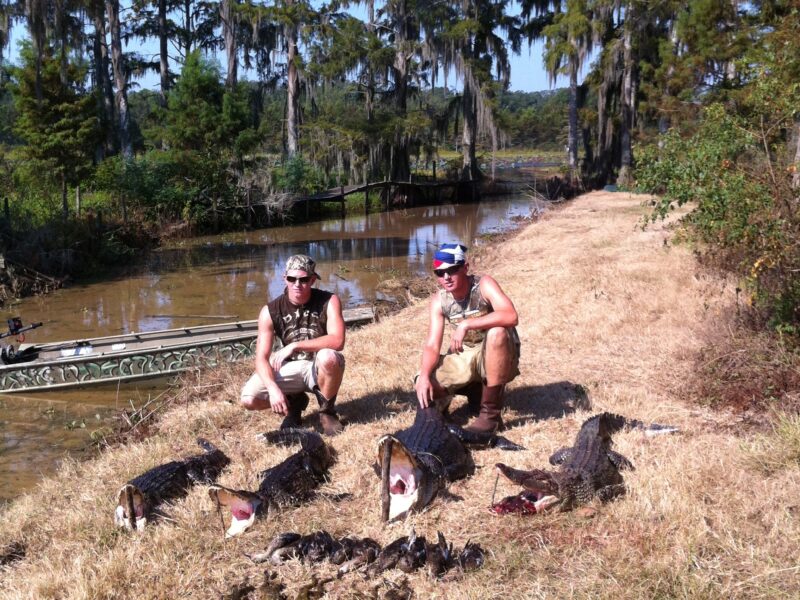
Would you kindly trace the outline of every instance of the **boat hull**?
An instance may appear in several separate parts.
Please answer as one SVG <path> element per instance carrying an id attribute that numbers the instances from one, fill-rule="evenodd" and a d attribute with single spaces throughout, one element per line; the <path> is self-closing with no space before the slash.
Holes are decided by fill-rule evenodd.
<path id="1" fill-rule="evenodd" d="M 238 361 L 253 356 L 256 347 L 257 320 L 187 328 L 137 333 L 99 338 L 21 346 L 19 354 L 35 352 L 35 360 L 0 365 L 0 393 L 29 392 L 123 382 L 133 382 L 145 379 L 171 376 L 179 373 Z M 353 309 L 344 311 L 345 324 L 351 325 L 372 321 L 374 314 L 370 309 Z"/>

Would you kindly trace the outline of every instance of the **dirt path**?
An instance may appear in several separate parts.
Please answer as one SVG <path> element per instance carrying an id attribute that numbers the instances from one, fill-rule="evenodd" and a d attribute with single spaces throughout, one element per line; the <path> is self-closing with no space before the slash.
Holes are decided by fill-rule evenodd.
<path id="1" fill-rule="evenodd" d="M 791 597 L 800 589 L 795 557 L 800 534 L 797 518 L 800 469 L 791 465 L 766 474 L 752 460 L 759 440 L 738 437 L 736 416 L 714 413 L 682 398 L 682 384 L 691 374 L 702 331 L 729 312 L 736 298 L 732 287 L 699 271 L 689 248 L 674 245 L 664 223 L 641 230 L 644 197 L 618 193 L 591 193 L 548 213 L 509 240 L 481 248 L 471 270 L 492 273 L 518 307 L 523 350 L 520 377 L 510 386 L 506 414 L 508 436 L 528 449 L 512 456 L 497 450 L 475 452 L 476 476 L 456 483 L 424 513 L 384 528 L 380 522 L 378 479 L 372 470 L 377 437 L 410 424 L 411 385 L 426 328 L 423 303 L 348 336 L 347 372 L 339 403 L 350 425 L 332 444 L 339 454 L 324 499 L 262 519 L 242 538 L 224 541 L 220 521 L 204 489 L 195 489 L 167 511 L 171 518 L 136 536 L 114 530 L 112 516 L 117 488 L 129 478 L 154 465 L 195 451 L 192 439 L 199 434 L 215 442 L 234 460 L 220 480 L 225 486 L 255 489 L 258 471 L 283 459 L 291 451 L 266 447 L 252 439 L 255 433 L 278 426 L 277 416 L 243 412 L 234 402 L 251 366 L 211 373 L 191 389 L 192 402 L 176 406 L 160 423 L 158 434 L 145 442 L 112 450 L 90 463 L 70 463 L 62 473 L 2 512 L 0 539 L 24 543 L 27 555 L 0 573 L 0 591 L 7 597 L 133 598 L 174 597 L 214 598 L 247 579 L 257 586 L 264 580 L 264 567 L 252 563 L 244 554 L 262 551 L 275 533 L 291 530 L 306 533 L 323 527 L 335 535 L 370 536 L 384 544 L 412 530 L 431 537 L 441 530 L 457 547 L 472 539 L 490 551 L 485 568 L 460 579 L 441 582 L 395 571 L 370 582 L 355 574 L 323 585 L 328 597 L 383 597 L 389 589 L 414 589 L 418 598 L 653 597 Z M 629 490 L 625 499 L 595 508 L 591 518 L 577 512 L 498 518 L 486 511 L 495 483 L 494 463 L 501 461 L 520 467 L 544 467 L 551 452 L 571 442 L 583 419 L 601 409 L 682 427 L 681 435 L 649 439 L 634 431 L 615 436 L 616 448 L 637 466 L 624 477 Z M 313 567 L 294 562 L 273 569 L 291 598 L 316 574 L 331 576 L 332 565 Z M 498 497 L 519 491 L 501 480 Z M 348 493 L 350 498 L 335 503 L 332 495 Z"/>

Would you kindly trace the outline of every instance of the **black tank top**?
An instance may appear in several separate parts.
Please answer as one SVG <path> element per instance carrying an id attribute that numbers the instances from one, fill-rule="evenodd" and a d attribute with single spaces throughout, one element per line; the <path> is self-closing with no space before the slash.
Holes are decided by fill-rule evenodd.
<path id="1" fill-rule="evenodd" d="M 302 306 L 293 305 L 289 300 L 286 291 L 277 298 L 268 303 L 268 307 L 276 336 L 284 346 L 296 341 L 313 339 L 327 334 L 327 305 L 333 294 L 327 291 L 312 288 L 310 300 Z M 313 360 L 314 353 L 308 352 L 298 352 L 291 356 L 288 360 Z"/>

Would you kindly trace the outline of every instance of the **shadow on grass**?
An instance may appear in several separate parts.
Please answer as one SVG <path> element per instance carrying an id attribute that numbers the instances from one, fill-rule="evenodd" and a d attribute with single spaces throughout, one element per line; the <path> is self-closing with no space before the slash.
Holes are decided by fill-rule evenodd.
<path id="1" fill-rule="evenodd" d="M 519 426 L 532 421 L 561 417 L 579 410 L 591 410 L 591 403 L 584 387 L 566 380 L 537 386 L 527 386 L 509 391 L 506 396 L 505 405 L 522 416 L 512 419 L 504 419 L 507 427 Z M 336 405 L 341 418 L 348 424 L 370 423 L 406 411 L 413 411 L 417 404 L 415 393 L 411 390 L 393 388 L 371 394 Z M 450 414 L 454 422 L 464 425 L 474 416 L 467 403 L 465 396 L 456 394 L 450 408 Z"/>
<path id="2" fill-rule="evenodd" d="M 505 399 L 505 406 L 522 416 L 512 419 L 504 418 L 504 423 L 507 428 L 523 425 L 529 422 L 561 417 L 579 410 L 591 410 L 591 404 L 584 386 L 567 381 L 560 381 L 542 385 L 516 388 L 507 393 Z M 457 395 L 451 406 L 451 414 L 454 421 L 460 424 L 466 423 L 474 415 L 465 400 L 461 401 Z"/>
<path id="3" fill-rule="evenodd" d="M 336 408 L 341 419 L 348 425 L 369 423 L 407 411 L 413 410 L 416 404 L 416 397 L 413 390 L 408 390 L 396 388 L 391 388 L 336 404 Z M 313 400 L 309 407 L 313 410 Z"/>

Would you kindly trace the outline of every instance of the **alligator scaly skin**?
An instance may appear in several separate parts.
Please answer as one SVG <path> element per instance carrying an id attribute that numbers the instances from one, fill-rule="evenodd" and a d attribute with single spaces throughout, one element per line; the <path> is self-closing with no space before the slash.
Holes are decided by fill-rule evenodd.
<path id="1" fill-rule="evenodd" d="M 277 465 L 259 473 L 261 480 L 256 494 L 271 505 L 280 506 L 294 505 L 311 497 L 318 486 L 326 481 L 329 467 L 333 464 L 334 460 L 330 449 L 319 434 L 311 430 L 301 429 L 285 429 L 265 433 L 258 436 L 265 441 L 277 445 L 286 446 L 298 443 L 302 446 L 298 453 L 293 454 Z"/>
<path id="2" fill-rule="evenodd" d="M 474 469 L 474 464 L 469 453 L 457 436 L 452 433 L 445 422 L 441 413 L 435 407 L 430 407 L 417 410 L 414 422 L 410 427 L 395 434 L 396 438 L 404 444 L 429 471 L 433 478 L 442 482 L 455 480 L 468 476 Z"/>
<path id="3" fill-rule="evenodd" d="M 560 470 L 553 475 L 558 487 L 558 496 L 561 501 L 561 510 L 567 510 L 577 505 L 588 503 L 596 496 L 605 501 L 625 493 L 620 467 L 624 466 L 632 468 L 631 463 L 623 456 L 611 450 L 611 434 L 633 424 L 624 417 L 609 413 L 603 413 L 590 418 L 584 422 L 571 449 L 562 449 L 550 457 L 551 464 L 561 465 Z"/>
<path id="4" fill-rule="evenodd" d="M 139 509 L 141 517 L 147 517 L 152 510 L 161 503 L 185 496 L 190 486 L 197 482 L 211 484 L 216 480 L 223 468 L 230 464 L 230 459 L 220 450 L 204 439 L 198 439 L 197 442 L 206 452 L 178 461 L 173 461 L 155 467 L 127 482 L 120 491 L 119 505 L 123 512 L 119 515 L 118 524 L 128 526 L 123 519 L 128 519 L 128 497 L 132 492 L 142 496 L 143 504 Z"/>
<path id="5" fill-rule="evenodd" d="M 581 427 L 571 448 L 562 448 L 550 457 L 550 463 L 561 467 L 556 472 L 537 469 L 525 471 L 512 468 L 500 463 L 496 466 L 507 478 L 541 497 L 555 496 L 560 510 L 564 511 L 589 502 L 597 496 L 603 502 L 626 493 L 620 469 L 633 467 L 629 460 L 611 449 L 611 435 L 624 428 L 645 428 L 643 422 L 608 413 L 602 413 L 587 419 Z M 505 511 L 501 508 L 497 513 L 516 512 L 512 507 Z M 503 501 L 509 502 L 513 497 Z"/>
<path id="6" fill-rule="evenodd" d="M 135 486 L 151 500 L 153 505 L 182 496 L 187 492 L 189 487 L 196 482 L 211 483 L 216 479 L 224 467 L 230 463 L 230 459 L 221 451 L 205 440 L 197 439 L 198 444 L 204 448 L 205 452 L 180 461 L 174 461 L 155 467 L 131 480 L 127 483 Z"/>

